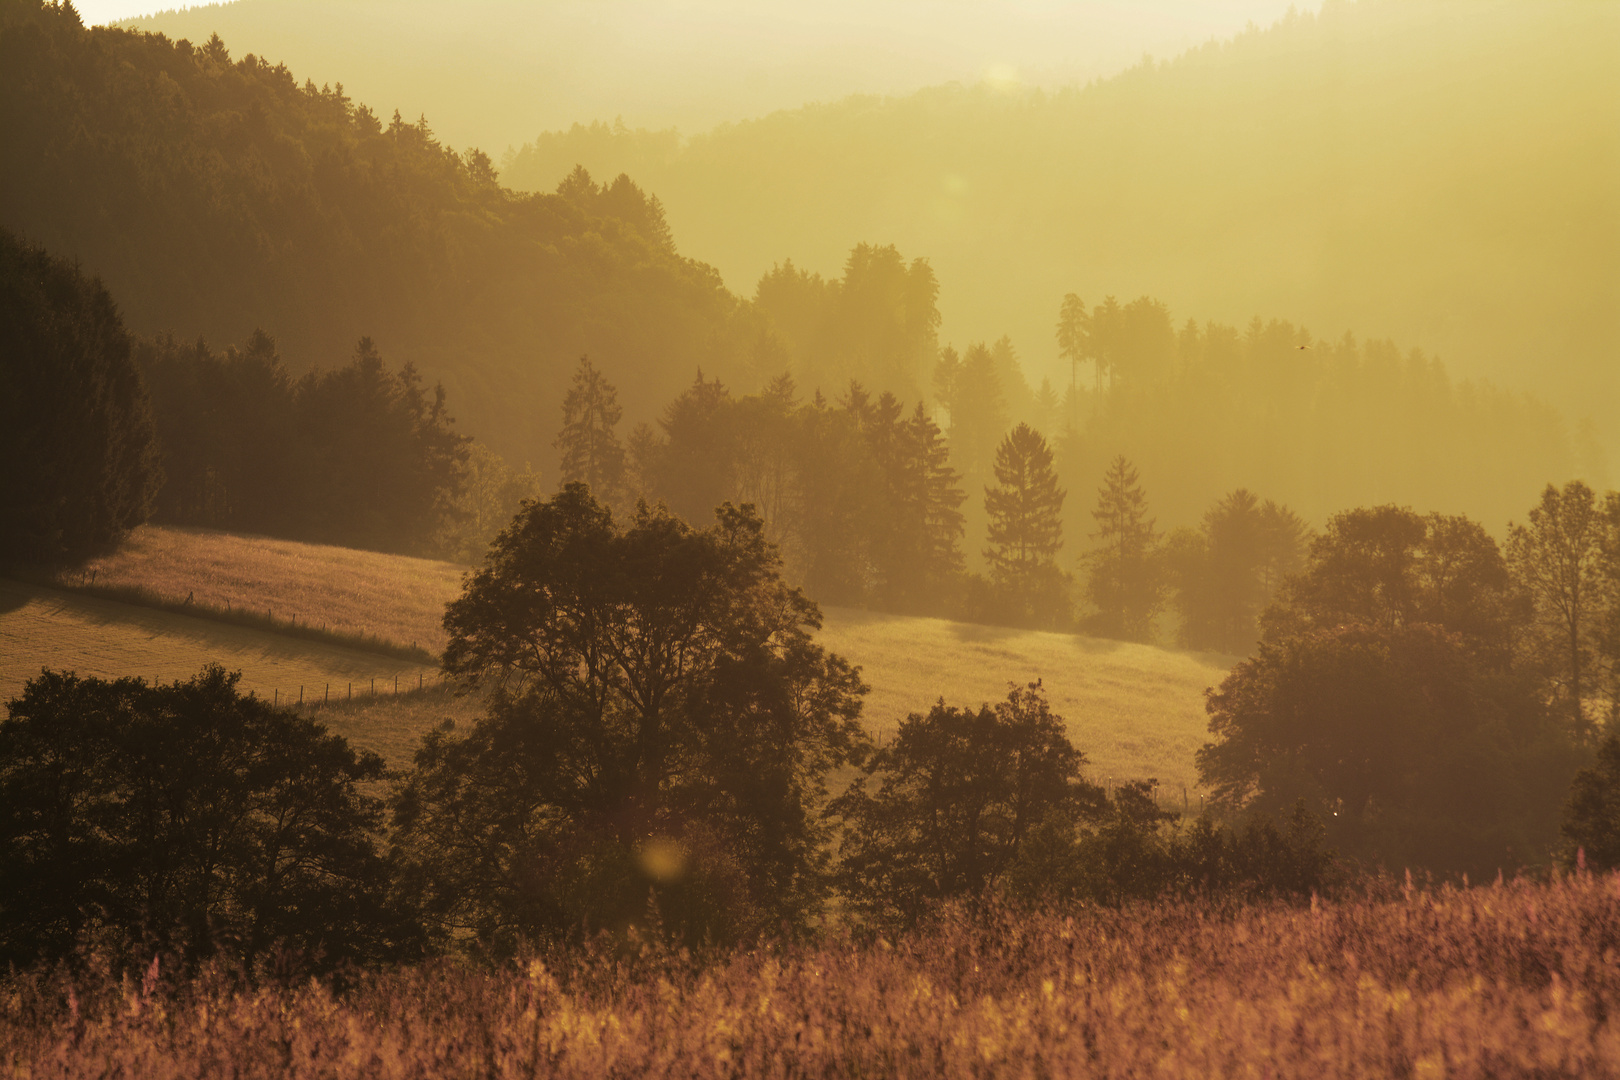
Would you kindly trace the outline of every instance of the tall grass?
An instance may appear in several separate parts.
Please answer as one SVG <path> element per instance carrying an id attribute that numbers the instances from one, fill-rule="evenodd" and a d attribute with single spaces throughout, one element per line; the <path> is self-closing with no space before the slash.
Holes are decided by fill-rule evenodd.
<path id="1" fill-rule="evenodd" d="M 764 945 L 700 962 L 682 954 L 552 956 L 500 971 L 437 963 L 365 977 L 347 994 L 316 982 L 256 989 L 214 974 L 170 982 L 158 967 L 134 977 L 24 973 L 0 989 L 0 1068 L 38 1077 L 845 1077 L 1103 1076 L 1108 1077 L 1584 1077 L 1620 1075 L 1620 877 L 1584 875 L 1550 882 L 1392 893 L 1388 898 L 1232 909 L 1189 903 L 1064 913 L 955 912 L 915 936 L 868 943 L 846 936 L 802 946 Z"/>

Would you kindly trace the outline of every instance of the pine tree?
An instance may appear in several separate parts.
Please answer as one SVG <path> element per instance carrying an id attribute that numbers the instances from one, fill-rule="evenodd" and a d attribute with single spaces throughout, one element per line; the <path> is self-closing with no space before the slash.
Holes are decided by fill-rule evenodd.
<path id="1" fill-rule="evenodd" d="M 624 484 L 624 452 L 614 431 L 623 413 L 616 399 L 616 390 L 586 356 L 582 356 L 563 406 L 564 424 L 553 446 L 561 452 L 560 477 L 561 483 L 584 482 L 604 502 L 613 502 Z"/>
<path id="2" fill-rule="evenodd" d="M 959 508 L 965 497 L 939 428 L 919 403 L 910 418 L 903 418 L 900 403 L 886 392 L 870 410 L 866 430 L 869 447 L 882 475 L 882 505 L 874 512 L 872 554 L 880 600 L 891 610 L 936 610 L 946 587 L 963 569 L 959 541 L 964 526 Z"/>
<path id="3" fill-rule="evenodd" d="M 985 505 L 989 520 L 988 539 L 991 546 L 984 552 L 996 581 L 1019 595 L 1025 594 L 1042 576 L 1055 568 L 1055 555 L 1062 545 L 1061 511 L 1066 492 L 1058 486 L 1051 450 L 1042 435 L 1026 424 L 1020 424 L 1007 435 L 996 450 L 994 468 L 998 488 L 986 488 Z"/>
<path id="4" fill-rule="evenodd" d="M 924 543 L 921 559 L 930 588 L 945 582 L 962 573 L 963 563 L 960 540 L 964 530 L 964 519 L 960 509 L 966 495 L 960 486 L 960 474 L 950 465 L 948 448 L 939 427 L 919 403 L 905 430 L 911 456 L 921 480 L 921 509 Z"/>
<path id="5" fill-rule="evenodd" d="M 1134 467 L 1122 456 L 1117 456 L 1107 472 L 1093 515 L 1098 527 L 1091 537 L 1101 542 L 1090 554 L 1089 596 L 1098 611 L 1091 624 L 1094 632 L 1121 639 L 1145 641 L 1151 638 L 1153 620 L 1163 602 L 1164 585 L 1158 552 L 1158 537 L 1153 520 L 1147 516 L 1147 500 Z"/>

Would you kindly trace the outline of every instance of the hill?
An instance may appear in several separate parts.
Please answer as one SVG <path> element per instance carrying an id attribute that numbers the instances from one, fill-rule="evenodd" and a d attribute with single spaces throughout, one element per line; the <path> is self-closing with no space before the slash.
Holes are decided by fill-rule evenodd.
<path id="1" fill-rule="evenodd" d="M 907 0 L 827 0 L 811 5 L 782 0 L 553 0 L 544 3 L 462 0 L 452 10 L 430 0 L 395 0 L 382 20 L 372 0 L 236 0 L 189 6 L 122 21 L 120 25 L 200 42 L 217 33 L 236 47 L 279 58 L 320 82 L 341 78 L 354 96 L 380 110 L 426 113 L 454 146 L 479 145 L 495 153 L 543 130 L 585 119 L 623 117 L 629 124 L 702 131 L 715 125 L 856 93 L 901 93 L 952 80 L 1033 79 L 1047 85 L 1114 73 L 1138 61 L 1144 52 L 1163 55 L 1282 16 L 1289 0 L 1222 0 L 1191 5 L 1177 0 L 1136 0 L 1126 12 L 1107 4 L 1012 0 L 994 5 Z"/>
<path id="2" fill-rule="evenodd" d="M 1072 740 L 1090 757 L 1092 776 L 1101 781 L 1155 776 L 1174 800 L 1196 785 L 1192 754 L 1207 738 L 1201 691 L 1221 681 L 1232 658 L 1058 634 L 827 607 L 821 643 L 859 665 L 870 687 L 864 718 L 873 735 L 884 738 L 908 712 L 925 710 L 938 698 L 967 705 L 1004 698 L 1008 682 L 1043 680 L 1054 710 L 1066 718 Z M 86 566 L 98 587 L 130 588 L 206 606 L 272 610 L 278 619 L 340 627 L 348 632 L 442 647 L 442 606 L 459 592 L 460 565 L 257 538 L 147 526 L 137 530 L 123 550 Z M 0 631 L 17 644 L 17 657 L 4 672 L 10 693 L 41 663 L 69 667 L 76 658 L 86 673 L 183 676 L 211 657 L 210 636 L 217 633 L 222 662 L 245 669 L 244 686 L 263 690 L 379 677 L 385 690 L 395 670 L 411 680 L 418 668 L 380 657 L 363 658 L 258 631 L 67 594 L 29 597 L 25 606 L 0 616 Z M 390 723 L 387 697 L 367 706 L 363 744 L 382 751 L 382 739 L 393 751 L 392 762 L 439 716 L 431 702 L 406 705 Z"/>
<path id="3" fill-rule="evenodd" d="M 628 180 L 603 186 L 580 178 L 567 195 L 519 195 L 499 186 L 487 155 L 445 147 L 424 120 L 379 117 L 336 84 L 317 86 L 270 59 L 232 54 L 218 37 L 200 45 L 119 29 L 82 27 L 72 8 L 31 0 L 0 0 L 0 224 L 103 280 L 132 331 L 236 345 L 260 327 L 276 337 L 292 372 L 341 364 L 367 334 L 393 367 L 412 363 L 430 380 L 442 380 L 462 426 L 517 462 L 549 459 L 550 426 L 531 423 L 535 410 L 553 415 L 569 370 L 583 352 L 621 371 L 625 407 L 648 416 L 690 380 L 696 367 L 727 375 L 744 363 L 756 332 L 714 271 L 676 252 L 657 203 Z"/>
<path id="4" fill-rule="evenodd" d="M 898 97 L 860 96 L 778 112 L 692 136 L 606 124 L 545 132 L 504 161 L 503 181 L 520 189 L 548 190 L 576 163 L 609 175 L 624 168 L 658 192 L 683 243 L 742 292 L 787 256 L 799 267 L 834 276 L 855 242 L 889 243 L 930 259 L 940 281 L 941 338 L 961 344 L 1009 334 L 1034 375 L 1067 385 L 1052 332 L 1064 294 L 1161 297 L 1179 316 L 1242 325 L 1255 314 L 1288 318 L 1333 341 L 1346 331 L 1443 355 L 1454 372 L 1540 392 L 1576 419 L 1592 417 L 1613 454 L 1616 433 L 1600 420 L 1620 405 L 1620 258 L 1620 6 L 1577 0 L 1362 0 L 1339 2 L 1090 84 L 1045 93 L 991 85 L 945 85 Z"/>

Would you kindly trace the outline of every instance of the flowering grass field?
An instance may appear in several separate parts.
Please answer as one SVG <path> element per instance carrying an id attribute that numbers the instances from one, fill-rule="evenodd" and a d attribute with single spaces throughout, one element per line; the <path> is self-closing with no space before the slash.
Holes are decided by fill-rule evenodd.
<path id="1" fill-rule="evenodd" d="M 859 665 L 870 687 L 864 718 L 873 735 L 886 738 L 911 711 L 923 711 L 942 695 L 952 704 L 975 705 L 1004 698 L 1008 683 L 1043 679 L 1054 710 L 1068 719 L 1071 739 L 1088 754 L 1094 780 L 1158 778 L 1166 804 L 1179 804 L 1184 792 L 1195 809 L 1193 753 L 1207 738 L 1202 691 L 1222 680 L 1233 658 L 1065 635 L 827 607 L 821 643 Z M 440 621 L 445 603 L 459 594 L 464 567 L 450 563 L 201 530 L 143 526 L 115 553 L 89 564 L 78 579 L 207 607 L 270 612 L 280 619 L 437 651 L 445 644 Z M 427 703 L 401 703 L 392 722 L 386 697 L 367 703 L 366 723 L 352 733 L 334 715 L 332 726 L 394 761 L 441 717 Z M 245 655 L 244 686 L 296 685 Z M 162 668 L 165 679 L 195 672 L 199 654 L 190 647 L 174 652 L 175 672 Z M 395 668 L 413 680 L 416 666 L 372 660 L 363 675 L 390 679 Z M 157 638 L 140 658 L 149 668 L 161 659 Z M 93 637 L 74 646 L 81 653 L 94 654 L 99 647 Z M 188 633 L 196 631 L 202 620 L 183 620 Z"/>
<path id="2" fill-rule="evenodd" d="M 101 975 L 15 974 L 0 990 L 0 1071 L 26 1077 L 793 1077 L 1601 1077 L 1620 1074 L 1620 877 L 1582 875 L 1553 882 L 1408 892 L 1393 888 L 1388 899 L 1221 910 L 1189 903 L 1058 914 L 958 916 L 891 944 L 838 938 L 812 945 L 746 949 L 702 963 L 677 955 L 551 957 L 492 972 L 443 963 L 366 977 L 350 992 L 336 995 L 320 982 L 257 991 L 220 976 L 173 980 L 158 966 L 119 981 Z"/>

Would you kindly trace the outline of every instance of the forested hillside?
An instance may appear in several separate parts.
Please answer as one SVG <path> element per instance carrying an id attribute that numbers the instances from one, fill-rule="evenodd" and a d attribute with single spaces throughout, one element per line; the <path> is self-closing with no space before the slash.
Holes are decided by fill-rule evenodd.
<path id="1" fill-rule="evenodd" d="M 832 273 L 855 242 L 889 243 L 929 256 L 940 283 L 941 338 L 958 342 L 1008 335 L 1039 378 L 1058 357 L 1052 330 L 1060 297 L 1158 296 L 1182 315 L 1240 325 L 1256 314 L 1288 318 L 1331 340 L 1348 330 L 1439 354 L 1455 372 L 1541 392 L 1575 418 L 1600 418 L 1620 404 L 1620 259 L 1620 5 L 1579 0 L 1332 0 L 1309 13 L 1087 86 L 1048 93 L 946 85 L 898 98 L 857 97 L 777 113 L 690 137 L 605 124 L 543 134 L 503 163 L 503 182 L 523 189 L 549 190 L 576 162 L 608 175 L 624 169 L 661 196 L 684 246 L 743 289 L 787 255 L 808 271 Z"/>
<path id="2" fill-rule="evenodd" d="M 443 380 L 462 430 L 486 438 L 514 460 L 545 460 L 551 433 L 532 430 L 529 417 L 553 412 L 566 371 L 583 352 L 630 373 L 624 391 L 630 406 L 649 410 L 691 379 L 695 367 L 733 373 L 754 337 L 714 271 L 676 254 L 655 201 L 626 180 L 599 185 L 579 175 L 563 194 L 516 195 L 502 188 L 486 155 L 442 146 L 424 120 L 384 119 L 346 97 L 341 85 L 301 84 L 286 67 L 250 55 L 234 58 L 218 38 L 199 45 L 121 30 L 84 28 L 72 9 L 29 0 L 0 0 L 0 125 L 8 143 L 0 161 L 0 223 L 104 280 L 132 330 L 234 344 L 261 327 L 276 336 L 293 371 L 344 363 L 360 337 L 370 335 L 394 364 L 414 363 L 429 381 Z"/>

